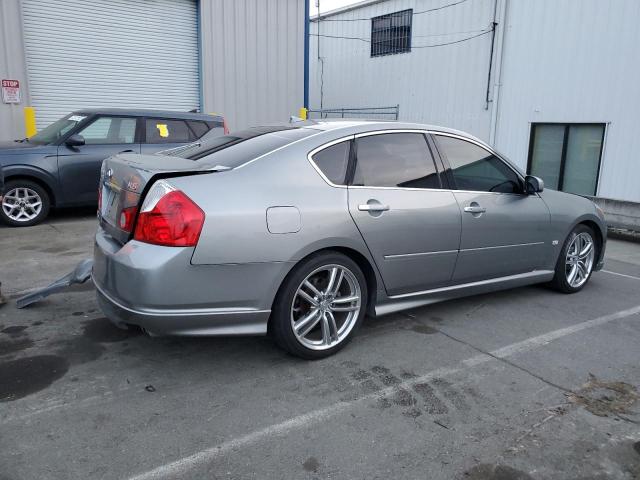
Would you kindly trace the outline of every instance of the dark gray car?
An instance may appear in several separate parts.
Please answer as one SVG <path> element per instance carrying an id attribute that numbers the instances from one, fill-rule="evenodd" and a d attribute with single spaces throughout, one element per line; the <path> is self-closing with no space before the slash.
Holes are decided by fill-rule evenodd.
<path id="1" fill-rule="evenodd" d="M 76 111 L 53 123 L 29 139 L 0 143 L 0 164 L 5 176 L 5 194 L 0 210 L 0 221 L 12 226 L 33 226 L 45 219 L 51 207 L 89 206 L 96 205 L 101 162 L 106 158 L 117 153 L 152 153 L 193 142 L 213 130 L 221 135 L 227 131 L 222 116 L 193 113 L 153 110 L 111 109 L 85 109 Z"/>
<path id="2" fill-rule="evenodd" d="M 582 290 L 594 270 L 601 269 L 607 236 L 603 213 L 587 198 L 542 188 L 542 180 L 521 173 L 513 164 L 478 139 L 455 130 L 418 124 L 354 121 L 322 121 L 238 132 L 168 152 L 172 156 L 119 154 L 103 162 L 101 204 L 92 275 L 102 311 L 118 326 L 138 325 L 153 335 L 246 335 L 271 333 L 280 346 L 303 358 L 318 358 L 336 352 L 351 339 L 365 314 L 382 315 L 447 299 L 547 281 L 568 294 Z"/>

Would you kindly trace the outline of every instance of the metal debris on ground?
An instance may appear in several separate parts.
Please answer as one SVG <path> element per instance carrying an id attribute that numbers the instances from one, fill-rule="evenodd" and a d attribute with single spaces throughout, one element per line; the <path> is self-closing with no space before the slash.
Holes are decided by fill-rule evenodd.
<path id="1" fill-rule="evenodd" d="M 72 272 L 57 280 L 48 286 L 37 290 L 21 297 L 16 300 L 17 308 L 21 309 L 45 298 L 54 293 L 60 292 L 73 284 L 81 284 L 87 281 L 91 276 L 93 261 L 92 259 L 85 259 L 76 266 Z"/>

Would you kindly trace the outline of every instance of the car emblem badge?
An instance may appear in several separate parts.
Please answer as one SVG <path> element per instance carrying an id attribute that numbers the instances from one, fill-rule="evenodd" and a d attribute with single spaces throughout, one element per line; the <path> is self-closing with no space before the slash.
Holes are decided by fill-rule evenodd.
<path id="1" fill-rule="evenodd" d="M 113 174 L 113 171 L 110 167 L 106 172 L 106 176 L 107 178 L 111 178 Z"/>

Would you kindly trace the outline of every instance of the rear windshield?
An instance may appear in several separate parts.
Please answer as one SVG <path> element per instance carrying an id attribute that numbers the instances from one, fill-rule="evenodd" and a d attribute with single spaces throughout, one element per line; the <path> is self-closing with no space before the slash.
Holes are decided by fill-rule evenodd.
<path id="1" fill-rule="evenodd" d="M 293 127 L 260 127 L 237 132 L 231 134 L 207 139 L 207 134 L 198 142 L 161 152 L 165 155 L 175 156 L 227 167 L 235 168 L 268 152 L 309 136 L 318 132 L 312 129 Z"/>

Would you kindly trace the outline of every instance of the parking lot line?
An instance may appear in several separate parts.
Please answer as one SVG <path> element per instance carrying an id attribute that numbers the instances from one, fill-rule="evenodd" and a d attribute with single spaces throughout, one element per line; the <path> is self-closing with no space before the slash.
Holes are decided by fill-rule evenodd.
<path id="1" fill-rule="evenodd" d="M 313 425 L 345 411 L 363 402 L 390 395 L 398 388 L 411 388 L 414 384 L 424 383 L 437 377 L 449 376 L 499 358 L 505 358 L 544 346 L 555 340 L 581 331 L 635 315 L 640 313 L 640 305 L 637 306 L 536 336 L 500 348 L 486 354 L 478 354 L 460 362 L 457 367 L 435 369 L 418 377 L 350 401 L 342 401 L 330 406 L 303 414 L 284 421 L 224 442 L 220 444 L 131 477 L 128 480 L 147 480 L 167 478 L 177 478 L 194 468 L 202 466 L 227 453 L 257 443 L 262 440 L 281 435 Z"/>
<path id="2" fill-rule="evenodd" d="M 601 270 L 601 272 L 619 276 L 631 279 L 640 280 L 640 277 L 620 273 L 607 270 Z"/>

